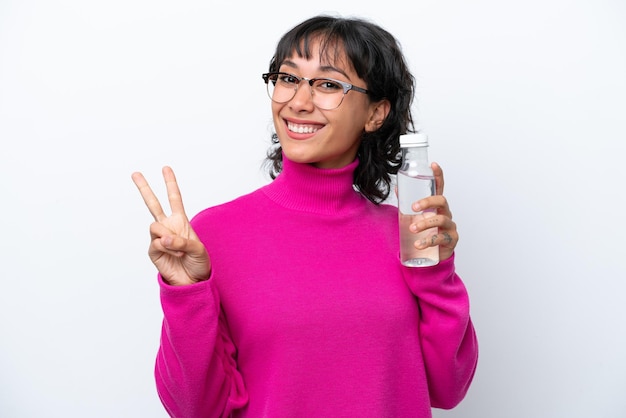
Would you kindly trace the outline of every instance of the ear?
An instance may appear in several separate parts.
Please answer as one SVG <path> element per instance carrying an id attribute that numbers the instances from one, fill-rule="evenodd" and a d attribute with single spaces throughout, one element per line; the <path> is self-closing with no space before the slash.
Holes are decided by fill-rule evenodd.
<path id="1" fill-rule="evenodd" d="M 365 128 L 365 132 L 373 132 L 380 128 L 384 122 L 390 110 L 391 103 L 386 99 L 371 104 L 371 108 L 370 115 L 366 123 Z"/>

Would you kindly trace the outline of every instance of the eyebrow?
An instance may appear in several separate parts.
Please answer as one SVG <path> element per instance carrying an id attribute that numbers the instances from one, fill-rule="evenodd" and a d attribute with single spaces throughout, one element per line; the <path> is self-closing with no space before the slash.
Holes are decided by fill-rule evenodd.
<path id="1" fill-rule="evenodd" d="M 323 72 L 335 72 L 343 75 L 346 79 L 350 80 L 350 77 L 342 70 L 333 66 L 327 65 L 323 66 L 321 66 L 320 69 Z M 298 69 L 298 67 L 293 61 L 289 60 L 284 60 L 281 65 L 285 65 L 294 69 Z"/>

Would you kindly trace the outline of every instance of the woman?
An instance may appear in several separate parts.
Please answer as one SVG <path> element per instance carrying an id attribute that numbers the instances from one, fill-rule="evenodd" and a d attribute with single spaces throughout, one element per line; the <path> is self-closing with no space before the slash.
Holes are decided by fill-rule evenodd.
<path id="1" fill-rule="evenodd" d="M 435 226 L 440 231 L 434 240 L 416 246 L 439 245 L 440 264 L 424 268 L 403 267 L 399 260 L 397 208 L 384 203 L 398 167 L 399 135 L 414 130 L 410 109 L 415 84 L 395 38 L 379 26 L 363 20 L 316 16 L 292 28 L 280 41 L 264 79 L 271 97 L 276 146 L 267 153 L 273 182 L 231 202 L 206 209 L 188 221 L 173 171 L 168 166 L 163 169 L 172 214 L 167 216 L 143 176 L 135 172 L 132 177 L 155 220 L 151 227 L 150 258 L 158 269 L 164 315 L 162 336 L 155 371 L 158 393 L 169 414 L 176 417 L 430 417 L 431 407 L 452 408 L 463 399 L 474 375 L 477 359 L 477 341 L 470 317 L 468 294 L 454 267 L 454 249 L 459 237 L 443 192 L 442 168 L 433 163 L 438 194 L 415 203 L 422 209 L 436 209 L 432 223 L 411 225 L 413 233 Z"/>

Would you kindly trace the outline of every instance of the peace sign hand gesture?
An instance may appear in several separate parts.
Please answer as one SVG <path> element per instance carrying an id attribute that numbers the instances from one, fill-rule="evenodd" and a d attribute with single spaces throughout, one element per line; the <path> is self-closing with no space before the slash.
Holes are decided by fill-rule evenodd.
<path id="1" fill-rule="evenodd" d="M 211 271 L 211 263 L 206 249 L 192 228 L 185 212 L 179 188 L 173 170 L 167 166 L 162 169 L 172 215 L 166 216 L 158 199 L 141 173 L 137 172 L 132 174 L 132 178 L 155 221 L 150 226 L 151 241 L 148 252 L 151 260 L 157 268 L 164 280 L 171 285 L 186 285 L 208 279 Z"/>

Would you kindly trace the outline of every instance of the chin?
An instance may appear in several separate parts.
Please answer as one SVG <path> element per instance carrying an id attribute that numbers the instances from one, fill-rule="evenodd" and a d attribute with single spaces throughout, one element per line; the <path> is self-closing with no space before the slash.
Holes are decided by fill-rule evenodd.
<path id="1" fill-rule="evenodd" d="M 307 164 L 314 163 L 315 159 L 305 153 L 301 153 L 295 152 L 289 147 L 282 147 L 282 150 L 286 158 L 294 162 L 298 163 Z"/>

